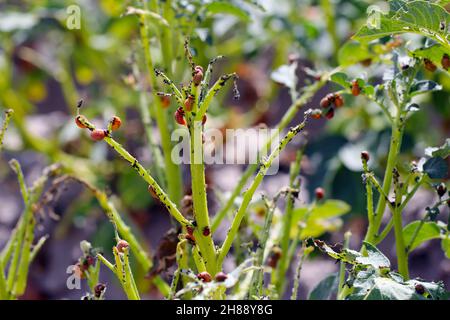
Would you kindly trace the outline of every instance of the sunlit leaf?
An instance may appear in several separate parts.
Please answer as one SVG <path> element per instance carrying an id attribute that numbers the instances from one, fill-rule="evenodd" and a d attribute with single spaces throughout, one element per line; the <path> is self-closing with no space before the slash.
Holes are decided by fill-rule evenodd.
<path id="1" fill-rule="evenodd" d="M 431 221 L 426 221 L 423 225 L 409 249 L 411 251 L 413 250 L 423 243 L 429 240 L 439 238 L 440 236 L 440 229 L 436 223 Z M 420 221 L 414 221 L 403 228 L 403 234 L 404 240 L 406 245 L 409 245 L 415 233 L 417 228 L 420 224 Z"/>

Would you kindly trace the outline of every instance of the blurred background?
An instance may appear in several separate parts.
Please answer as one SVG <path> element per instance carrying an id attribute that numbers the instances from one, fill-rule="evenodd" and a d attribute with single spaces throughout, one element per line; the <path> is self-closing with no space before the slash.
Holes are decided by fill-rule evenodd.
<path id="1" fill-rule="evenodd" d="M 139 87 L 134 65 L 145 71 L 139 33 L 139 19 L 128 7 L 140 8 L 140 2 L 115 0 L 33 1 L 6 0 L 0 3 L 0 109 L 12 108 L 15 112 L 5 138 L 3 151 L 0 156 L 0 248 L 4 245 L 23 209 L 18 183 L 8 164 L 8 159 L 17 158 L 22 165 L 27 183 L 31 184 L 50 163 L 62 163 L 67 170 L 106 191 L 126 221 L 131 224 L 143 243 L 154 253 L 171 224 L 168 214 L 148 193 L 146 185 L 135 172 L 103 143 L 95 143 L 73 122 L 78 99 L 84 99 L 83 114 L 99 123 L 105 123 L 111 115 L 121 116 L 124 125 L 115 137 L 148 168 L 153 162 L 144 128 Z M 340 59 L 352 58 L 352 51 L 342 52 L 341 48 L 367 19 L 366 8 L 373 3 L 386 9 L 386 2 L 350 0 L 296 0 L 230 1 L 234 8 L 220 12 L 208 5 L 211 1 L 175 1 L 171 2 L 173 9 L 172 41 L 181 43 L 189 35 L 195 63 L 205 66 L 214 56 L 225 55 L 214 70 L 213 79 L 224 73 L 238 72 L 240 100 L 233 100 L 231 85 L 219 93 L 210 110 L 207 126 L 221 129 L 254 127 L 264 123 L 270 127 L 276 125 L 292 102 L 288 89 L 272 79 L 274 70 L 294 59 L 298 60 L 299 90 L 314 79 L 307 70 L 329 70 L 339 65 Z M 357 249 L 366 231 L 365 195 L 361 180 L 360 150 L 370 150 L 374 171 L 380 175 L 385 165 L 390 133 L 389 124 L 376 107 L 362 97 L 346 97 L 346 106 L 340 110 L 332 121 L 320 120 L 311 122 L 308 129 L 308 144 L 302 166 L 302 188 L 299 203 L 307 203 L 313 190 L 320 185 L 326 190 L 326 197 L 343 200 L 351 206 L 350 213 L 326 227 L 323 237 L 331 243 L 342 241 L 344 231 L 351 230 L 353 235 L 350 247 Z M 110 249 L 114 244 L 114 230 L 95 198 L 79 182 L 68 183 L 42 211 L 38 233 L 50 236 L 32 266 L 25 299 L 79 299 L 87 289 L 84 283 L 81 290 L 68 290 L 66 269 L 81 256 L 80 241 L 87 240 L 110 256 Z M 423 156 L 425 147 L 441 145 L 450 132 L 450 79 L 447 72 L 421 75 L 443 85 L 443 90 L 422 96 L 421 111 L 415 113 L 408 123 L 401 156 L 405 163 Z M 432 240 L 410 255 L 411 277 L 419 276 L 427 280 L 443 280 L 448 288 L 450 284 L 450 261 L 444 256 L 438 240 Z M 227 196 L 246 167 L 235 165 L 212 165 L 207 168 L 210 209 L 213 214 L 220 208 L 218 195 Z M 300 286 L 300 297 L 305 298 L 314 285 L 339 267 L 325 256 L 314 256 L 303 265 Z M 260 191 L 272 195 L 289 182 L 289 166 L 301 141 L 296 139 L 281 156 L 279 174 L 266 178 Z M 434 190 L 421 189 L 408 207 L 405 216 L 406 222 L 423 217 L 426 207 L 437 199 Z M 384 67 L 377 62 L 367 66 L 357 64 L 348 69 L 349 74 L 361 75 L 374 83 L 380 82 Z M 176 65 L 168 75 L 177 83 L 188 80 L 190 69 L 183 56 L 173 54 Z M 126 298 L 110 271 L 102 267 L 101 280 L 109 285 L 106 298 Z M 161 298 L 138 267 L 135 271 L 147 298 Z M 156 66 L 162 67 L 167 64 L 160 50 L 160 43 L 151 37 L 150 48 Z M 329 83 L 317 93 L 305 109 L 318 107 L 320 98 L 338 88 Z M 68 21 L 74 14 L 67 8 L 75 4 L 80 10 L 80 28 L 70 29 Z M 388 237 L 379 247 L 391 258 L 395 256 L 394 240 Z M 185 195 L 189 192 L 189 169 L 182 166 Z M 229 225 L 227 221 L 215 236 L 220 244 Z M 171 116 L 176 107 L 173 102 L 167 111 L 170 116 L 169 128 L 175 127 Z M 169 268 L 160 274 L 170 280 L 173 271 Z M 448 222 L 448 207 L 438 218 Z M 303 118 L 301 111 L 292 123 L 298 123 Z M 155 139 L 159 141 L 158 130 L 153 123 Z M 412 43 L 423 40 L 410 37 Z"/>

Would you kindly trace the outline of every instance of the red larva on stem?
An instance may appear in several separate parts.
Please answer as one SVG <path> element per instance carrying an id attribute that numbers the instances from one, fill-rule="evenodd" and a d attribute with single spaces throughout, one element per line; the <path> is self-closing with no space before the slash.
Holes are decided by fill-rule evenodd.
<path id="1" fill-rule="evenodd" d="M 443 197 L 445 194 L 447 190 L 446 185 L 444 183 L 440 183 L 436 188 L 437 194 L 438 192 L 439 197 Z"/>
<path id="2" fill-rule="evenodd" d="M 170 105 L 170 97 L 166 95 L 164 95 L 160 97 L 161 102 L 161 106 L 165 109 L 169 107 Z"/>
<path id="3" fill-rule="evenodd" d="M 323 98 L 322 98 L 320 102 L 320 106 L 323 108 L 328 108 L 331 104 L 330 99 L 329 101 L 328 96 L 327 96 Z"/>
<path id="4" fill-rule="evenodd" d="M 175 112 L 174 116 L 177 123 L 181 125 L 186 125 L 186 122 L 184 118 L 184 111 L 182 107 L 179 107 Z"/>
<path id="5" fill-rule="evenodd" d="M 210 234 L 210 228 L 207 226 L 203 228 L 202 234 L 205 236 L 209 236 Z"/>
<path id="6" fill-rule="evenodd" d="M 277 246 L 274 246 L 271 250 L 269 257 L 266 264 L 272 268 L 276 268 L 279 260 L 281 258 L 282 254 L 281 248 Z"/>
<path id="7" fill-rule="evenodd" d="M 198 86 L 201 82 L 203 78 L 203 68 L 200 66 L 196 66 L 193 73 L 193 82 L 195 86 Z"/>
<path id="8" fill-rule="evenodd" d="M 322 111 L 319 109 L 313 109 L 311 112 L 311 117 L 314 119 L 320 119 L 322 116 Z"/>
<path id="9" fill-rule="evenodd" d="M 449 69 L 450 65 L 450 58 L 448 54 L 444 54 L 441 60 L 441 64 L 444 69 L 447 70 Z"/>
<path id="10" fill-rule="evenodd" d="M 218 282 L 223 282 L 228 278 L 227 274 L 224 273 L 224 272 L 220 272 L 216 274 L 215 279 Z"/>
<path id="11" fill-rule="evenodd" d="M 105 130 L 101 129 L 94 129 L 91 133 L 90 135 L 92 139 L 96 141 L 100 141 L 104 139 L 106 136 L 107 135 Z"/>
<path id="12" fill-rule="evenodd" d="M 111 128 L 114 132 L 114 130 L 118 130 L 120 127 L 122 122 L 120 118 L 116 116 L 114 116 L 111 120 Z"/>
<path id="13" fill-rule="evenodd" d="M 337 108 L 338 106 L 338 108 L 343 106 L 344 104 L 344 100 L 342 96 L 338 93 L 335 93 L 334 96 L 334 103 Z"/>
<path id="14" fill-rule="evenodd" d="M 323 188 L 319 187 L 315 189 L 315 196 L 317 200 L 320 200 L 324 198 L 325 194 L 325 190 Z"/>
<path id="15" fill-rule="evenodd" d="M 370 155 L 368 151 L 362 151 L 361 154 L 361 159 L 367 162 L 370 160 Z"/>
<path id="16" fill-rule="evenodd" d="M 96 298 L 100 298 L 100 297 L 106 288 L 106 285 L 102 283 L 98 283 L 94 288 L 94 293 Z"/>
<path id="17" fill-rule="evenodd" d="M 118 252 L 123 253 L 125 249 L 129 247 L 129 245 L 127 241 L 123 240 L 119 240 L 116 246 L 116 247 L 118 251 Z"/>
<path id="18" fill-rule="evenodd" d="M 208 272 L 205 271 L 200 273 L 196 277 L 204 282 L 210 282 L 212 281 L 212 277 L 211 276 Z"/>
<path id="19" fill-rule="evenodd" d="M 194 229 L 192 226 L 188 226 L 187 225 L 186 230 L 189 235 L 193 235 Z"/>
<path id="20" fill-rule="evenodd" d="M 331 119 L 334 117 L 334 110 L 335 109 L 331 108 L 326 112 L 325 117 L 330 120 Z"/>
<path id="21" fill-rule="evenodd" d="M 354 80 L 352 83 L 351 87 L 351 91 L 353 96 L 358 96 L 360 94 L 361 90 L 361 89 L 357 81 L 358 80 Z"/>
<path id="22" fill-rule="evenodd" d="M 424 63 L 425 69 L 426 69 L 431 72 L 432 72 L 436 71 L 437 67 L 432 61 L 426 58 L 424 59 Z"/>
<path id="23" fill-rule="evenodd" d="M 184 104 L 185 110 L 190 112 L 191 111 L 195 101 L 195 97 L 193 95 L 189 95 L 184 102 Z"/>
<path id="24" fill-rule="evenodd" d="M 185 234 L 184 236 L 187 241 L 188 239 L 188 241 L 191 245 L 195 245 L 196 243 L 196 241 L 194 235 L 190 234 Z"/>
<path id="25" fill-rule="evenodd" d="M 82 115 L 77 115 L 75 119 L 75 122 L 78 127 L 82 129 L 86 128 L 86 125 L 84 124 L 86 120 L 86 118 Z"/>
<path id="26" fill-rule="evenodd" d="M 202 125 L 206 125 L 205 124 L 207 120 L 207 116 L 205 115 L 207 114 L 203 115 L 202 120 Z"/>

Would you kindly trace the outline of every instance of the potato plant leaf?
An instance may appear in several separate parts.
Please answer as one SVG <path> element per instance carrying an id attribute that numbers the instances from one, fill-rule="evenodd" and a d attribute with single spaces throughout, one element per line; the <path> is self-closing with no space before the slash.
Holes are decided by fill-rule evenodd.
<path id="1" fill-rule="evenodd" d="M 438 44 L 433 44 L 433 45 L 423 48 L 417 49 L 410 53 L 413 57 L 420 58 L 422 59 L 425 58 L 431 61 L 437 66 L 442 68 L 442 57 L 446 54 L 450 56 L 450 49 L 447 48 Z"/>
<path id="2" fill-rule="evenodd" d="M 433 81 L 427 80 L 421 80 L 419 81 L 415 81 L 412 85 L 410 89 L 410 95 L 413 96 L 429 92 L 442 90 L 442 86 Z"/>
<path id="3" fill-rule="evenodd" d="M 338 278 L 338 273 L 332 273 L 319 282 L 316 286 L 310 293 L 308 297 L 308 300 L 329 300 L 332 295 L 337 292 L 339 279 Z"/>
<path id="4" fill-rule="evenodd" d="M 347 298 L 350 300 L 420 300 L 429 299 L 438 300 L 446 298 L 446 293 L 442 283 L 426 282 L 419 280 L 410 280 L 405 282 L 400 276 L 394 273 L 389 273 L 385 275 L 381 275 L 372 268 L 367 269 L 369 270 L 360 271 L 357 275 L 353 283 L 353 293 Z M 415 288 L 419 285 L 423 287 L 424 293 L 422 294 Z"/>
<path id="5" fill-rule="evenodd" d="M 333 231 L 339 229 L 342 224 L 342 220 L 337 218 L 349 212 L 351 208 L 346 202 L 340 200 L 330 199 L 321 204 L 318 204 L 311 209 L 308 207 L 304 207 L 298 208 L 293 211 L 293 216 L 291 232 L 291 236 L 295 236 L 297 233 L 299 223 L 304 225 L 300 234 L 300 238 L 304 239 L 310 237 L 318 237 L 326 232 Z"/>
<path id="6" fill-rule="evenodd" d="M 232 15 L 236 17 L 245 22 L 249 22 L 250 21 L 250 17 L 248 13 L 243 9 L 235 4 L 234 4 L 230 2 L 220 1 L 216 1 L 209 4 L 205 7 L 206 12 L 213 14 L 225 14 Z"/>
<path id="7" fill-rule="evenodd" d="M 423 167 L 423 171 L 428 174 L 428 176 L 432 179 L 441 179 L 446 177 L 448 172 L 448 169 L 447 162 L 443 159 L 439 157 L 434 157 L 429 159 L 424 163 Z"/>
<path id="8" fill-rule="evenodd" d="M 366 249 L 368 256 L 363 256 L 359 257 L 358 256 L 356 260 L 362 264 L 366 265 L 370 265 L 374 267 L 375 268 L 385 269 L 389 269 L 390 267 L 390 262 L 388 258 L 372 244 L 368 242 L 363 242 L 364 245 Z"/>
<path id="9" fill-rule="evenodd" d="M 432 38 L 446 47 L 450 49 L 450 43 L 446 31 L 441 29 L 441 24 L 448 25 L 450 22 L 450 16 L 444 8 L 436 4 L 425 1 L 419 1 L 403 2 L 396 1 L 392 7 L 389 15 L 379 15 L 378 25 L 365 25 L 355 34 L 354 39 L 362 41 L 368 41 L 394 34 L 405 33 L 417 33 Z"/>
<path id="10" fill-rule="evenodd" d="M 271 79 L 276 82 L 284 85 L 290 89 L 290 90 L 294 90 L 296 89 L 297 81 L 296 70 L 297 66 L 294 62 L 294 64 L 287 65 L 283 65 L 278 68 L 271 73 Z"/>
<path id="11" fill-rule="evenodd" d="M 425 150 L 425 154 L 431 157 L 439 157 L 444 159 L 448 157 L 450 154 L 450 138 L 447 138 L 445 142 L 442 146 L 438 147 L 430 147 L 426 149 Z"/>
<path id="12" fill-rule="evenodd" d="M 410 246 L 409 251 L 413 250 L 426 241 L 433 239 L 440 238 L 440 229 L 436 222 L 429 221 L 425 222 L 417 235 L 414 241 Z M 414 221 L 403 228 L 403 234 L 404 240 L 406 245 L 410 244 L 411 241 L 417 228 L 420 224 L 420 221 Z"/>

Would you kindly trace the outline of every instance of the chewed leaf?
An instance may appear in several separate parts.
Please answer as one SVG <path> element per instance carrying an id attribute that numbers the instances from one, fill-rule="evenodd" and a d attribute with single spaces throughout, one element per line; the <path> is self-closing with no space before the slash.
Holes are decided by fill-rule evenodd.
<path id="1" fill-rule="evenodd" d="M 405 2 L 395 7 L 391 7 L 391 12 L 387 15 L 380 13 L 373 13 L 378 16 L 370 16 L 367 25 L 361 28 L 353 38 L 361 41 L 368 41 L 394 34 L 403 33 L 417 33 L 432 38 L 438 42 L 443 43 L 450 47 L 447 37 L 446 29 L 441 29 L 441 24 L 448 25 L 450 22 L 450 16 L 443 7 L 427 1 L 413 1 L 409 2 Z M 376 22 L 372 25 L 370 22 Z"/>
<path id="2" fill-rule="evenodd" d="M 430 46 L 429 47 L 417 49 L 409 54 L 413 56 L 413 57 L 420 58 L 425 58 L 433 62 L 436 66 L 441 67 L 442 67 L 442 60 L 443 56 L 447 54 L 448 55 L 450 56 L 450 49 L 438 44 L 434 44 Z"/>
<path id="3" fill-rule="evenodd" d="M 314 240 L 314 245 L 326 253 L 331 257 L 337 260 L 343 261 L 347 263 L 354 264 L 361 264 L 356 259 L 362 255 L 358 252 L 350 249 L 343 249 L 342 251 L 338 252 L 336 251 L 324 242 L 320 240 Z"/>
<path id="4" fill-rule="evenodd" d="M 386 269 L 390 268 L 390 262 L 388 258 L 372 244 L 368 242 L 363 242 L 368 255 L 366 258 L 366 256 L 362 256 L 357 258 L 357 261 L 365 265 L 369 265 L 375 268 Z"/>
<path id="5" fill-rule="evenodd" d="M 410 95 L 413 96 L 429 92 L 442 90 L 442 86 L 433 81 L 427 80 L 422 80 L 420 81 L 415 81 L 411 87 L 410 90 Z"/>
<path id="6" fill-rule="evenodd" d="M 283 65 L 278 68 L 271 73 L 271 79 L 276 82 L 284 85 L 292 90 L 295 90 L 297 83 L 296 68 L 296 64 L 292 64 L 288 65 Z"/>
<path id="7" fill-rule="evenodd" d="M 445 142 L 442 146 L 438 147 L 430 147 L 425 149 L 425 154 L 431 157 L 439 157 L 444 159 L 448 157 L 450 154 L 450 138 L 447 138 Z"/>
<path id="8" fill-rule="evenodd" d="M 364 271 L 360 271 L 357 275 L 353 283 L 353 293 L 347 298 L 351 300 L 421 300 L 428 299 L 439 300 L 447 298 L 443 283 L 425 282 L 421 280 L 413 279 L 405 282 L 401 276 L 392 272 L 385 275 L 380 275 L 375 269 L 371 268 Z"/>

